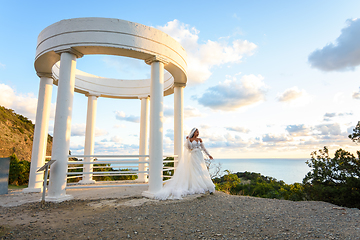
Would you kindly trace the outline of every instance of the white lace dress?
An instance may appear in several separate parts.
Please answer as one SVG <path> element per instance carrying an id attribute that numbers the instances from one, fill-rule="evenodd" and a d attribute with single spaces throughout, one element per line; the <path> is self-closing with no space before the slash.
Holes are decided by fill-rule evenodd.
<path id="1" fill-rule="evenodd" d="M 185 143 L 184 156 L 180 160 L 177 168 L 173 177 L 163 186 L 162 190 L 155 194 L 155 199 L 163 200 L 170 199 L 180 199 L 184 196 L 188 195 L 193 194 L 205 193 L 206 191 L 213 192 L 215 191 L 215 187 L 211 179 L 205 163 L 204 158 L 202 151 L 209 156 L 209 154 L 206 150 L 203 143 L 194 141 L 190 142 L 188 138 Z"/>

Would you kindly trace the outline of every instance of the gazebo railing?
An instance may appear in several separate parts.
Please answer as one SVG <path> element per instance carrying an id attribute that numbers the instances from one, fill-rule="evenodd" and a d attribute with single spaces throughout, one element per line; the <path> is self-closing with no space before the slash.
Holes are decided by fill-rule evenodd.
<path id="1" fill-rule="evenodd" d="M 79 178 L 79 180 L 83 179 L 83 176 L 90 174 L 94 177 L 102 177 L 107 176 L 111 177 L 116 176 L 139 176 L 140 173 L 145 174 L 145 178 L 147 179 L 149 173 L 148 169 L 149 165 L 149 160 L 148 162 L 149 155 L 69 155 L 67 179 L 74 179 Z M 92 185 L 74 185 L 80 182 L 76 182 L 68 183 L 66 189 L 79 188 L 111 187 L 120 186 L 139 186 L 148 185 L 148 183 L 140 183 L 135 180 L 130 180 L 111 180 L 118 182 L 123 182 L 121 185 L 117 184 L 105 185 L 103 184 L 110 181 L 99 180 L 95 181 L 101 185 L 96 184 L 96 186 Z M 175 169 L 171 163 L 177 162 L 177 155 L 166 155 L 165 157 L 163 168 L 163 180 L 167 180 L 171 178 L 168 174 Z M 93 171 L 88 172 L 84 172 L 84 165 L 92 165 Z M 145 171 L 139 171 L 139 164 L 145 164 Z M 111 168 L 111 171 L 97 171 L 104 168 Z M 85 158 L 95 159 L 92 161 L 84 161 Z M 71 158 L 83 159 L 78 161 L 71 160 Z M 106 166 L 93 166 L 98 164 L 106 164 Z M 139 158 L 144 158 L 146 161 L 140 161 Z M 71 170 L 76 170 L 80 169 L 83 171 L 68 171 Z M 123 184 L 124 182 L 128 183 L 129 181 L 133 184 Z M 73 166 L 75 165 L 81 165 L 79 166 Z"/>

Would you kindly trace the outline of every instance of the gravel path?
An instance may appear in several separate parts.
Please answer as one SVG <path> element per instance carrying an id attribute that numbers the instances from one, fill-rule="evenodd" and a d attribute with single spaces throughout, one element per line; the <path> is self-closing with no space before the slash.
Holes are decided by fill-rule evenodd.
<path id="1" fill-rule="evenodd" d="M 14 207 L 0 207 L 0 235 L 4 239 L 118 239 L 122 238 L 139 239 L 261 239 L 360 239 L 360 209 L 341 208 L 325 202 L 297 202 L 241 196 L 233 196 L 218 192 L 212 195 L 207 194 L 203 195 L 190 196 L 183 200 L 158 201 L 141 198 L 89 200 L 74 200 L 61 203 L 46 203 L 45 207 L 38 203 L 29 203 Z"/>

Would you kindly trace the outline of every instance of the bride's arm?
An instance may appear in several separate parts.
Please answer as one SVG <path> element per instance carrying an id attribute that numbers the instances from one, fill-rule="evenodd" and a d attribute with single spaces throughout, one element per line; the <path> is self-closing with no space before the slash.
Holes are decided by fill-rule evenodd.
<path id="1" fill-rule="evenodd" d="M 200 145 L 202 149 L 210 159 L 214 159 L 213 158 L 206 149 L 201 139 L 200 138 L 200 143 L 201 141 Z"/>

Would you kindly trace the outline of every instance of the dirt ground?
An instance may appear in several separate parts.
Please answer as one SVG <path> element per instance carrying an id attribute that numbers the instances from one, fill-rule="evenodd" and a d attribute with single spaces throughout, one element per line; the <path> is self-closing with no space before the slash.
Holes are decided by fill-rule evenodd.
<path id="1" fill-rule="evenodd" d="M 87 200 L 77 199 L 60 203 L 47 203 L 43 205 L 39 202 L 25 204 L 12 207 L 0 207 L 0 235 L 2 239 L 121 239 L 125 238 L 134 239 L 360 239 L 360 209 L 341 208 L 325 202 L 294 202 L 290 201 L 239 196 L 232 196 L 216 191 L 214 195 L 196 195 L 180 200 L 157 201 L 139 197 Z"/>

